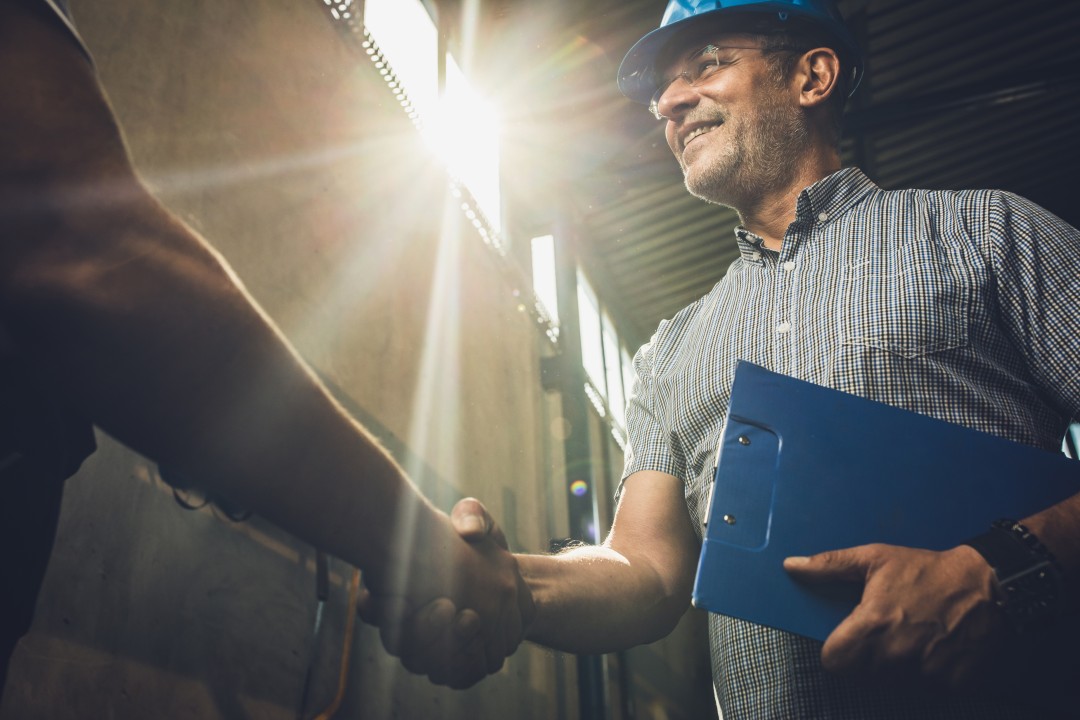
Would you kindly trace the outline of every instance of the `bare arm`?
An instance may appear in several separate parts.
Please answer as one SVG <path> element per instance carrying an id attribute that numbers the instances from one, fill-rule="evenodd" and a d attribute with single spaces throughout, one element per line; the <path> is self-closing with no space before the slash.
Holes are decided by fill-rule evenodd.
<path id="1" fill-rule="evenodd" d="M 672 630 L 688 607 L 699 546 L 684 500 L 682 482 L 671 475 L 643 470 L 627 478 L 611 531 L 602 546 L 578 548 L 555 556 L 518 556 L 519 565 L 536 603 L 537 613 L 526 638 L 544 645 L 569 652 L 598 653 L 622 649 L 662 638 Z"/>
<path id="2" fill-rule="evenodd" d="M 392 540 L 379 538 L 377 508 L 399 505 L 412 496 L 417 512 L 427 512 L 390 458 L 335 404 L 209 245 L 162 207 L 145 188 L 131 167 L 120 133 L 88 63 L 68 39 L 20 4 L 4 3 L 4 44 L 0 56 L 0 117 L 5 131 L 0 147 L 0 313 L 17 351 L 30 357 L 72 397 L 72 405 L 110 433 L 158 461 L 169 464 L 347 558 L 379 571 Z"/>
<path id="3" fill-rule="evenodd" d="M 55 20 L 31 3 L 0 3 L 0 202 L 0 319 L 15 350 L 32 360 L 70 398 L 72 407 L 123 442 L 363 569 L 368 583 L 417 605 L 442 595 L 481 613 L 486 637 L 503 653 L 515 630 L 505 611 L 523 597 L 513 557 L 489 545 L 470 547 L 456 535 L 447 516 L 428 504 L 380 445 L 342 410 L 240 284 L 219 254 L 151 197 L 131 165 L 118 128 L 89 63 Z"/>
<path id="4" fill-rule="evenodd" d="M 661 472 L 642 471 L 627 477 L 610 534 L 602 545 L 582 547 L 556 555 L 516 555 L 518 564 L 534 604 L 525 616 L 526 639 L 563 651 L 582 653 L 605 653 L 660 639 L 670 632 L 688 607 L 699 545 L 684 502 L 682 481 Z M 468 642 L 471 613 L 447 599 L 438 599 L 415 613 L 407 624 L 405 641 L 387 648 L 415 672 L 424 673 L 440 684 L 452 684 L 457 670 L 453 661 L 454 653 Z M 505 537 L 479 500 L 467 498 L 458 503 L 451 514 L 455 528 L 470 543 L 492 542 L 505 547 Z M 384 602 L 376 596 L 368 596 L 362 604 L 362 616 L 377 617 Z"/>

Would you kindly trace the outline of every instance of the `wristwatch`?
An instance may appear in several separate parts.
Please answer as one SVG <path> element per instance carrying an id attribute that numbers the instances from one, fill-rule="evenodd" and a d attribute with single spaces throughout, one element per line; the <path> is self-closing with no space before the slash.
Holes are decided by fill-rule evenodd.
<path id="1" fill-rule="evenodd" d="M 1000 519 L 993 522 L 989 531 L 965 542 L 979 552 L 994 570 L 1000 594 L 997 603 L 1016 632 L 1025 633 L 1048 625 L 1060 614 L 1062 606 L 1062 573 L 1053 555 L 1030 530 L 1016 520 Z"/>

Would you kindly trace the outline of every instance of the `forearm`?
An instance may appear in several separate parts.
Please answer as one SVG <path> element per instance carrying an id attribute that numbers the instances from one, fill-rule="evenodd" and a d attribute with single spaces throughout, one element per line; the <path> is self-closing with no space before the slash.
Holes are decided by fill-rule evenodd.
<path id="1" fill-rule="evenodd" d="M 536 604 L 536 614 L 526 639 L 563 651 L 588 654 L 610 652 L 657 640 L 671 632 L 689 604 L 689 594 L 680 582 L 669 586 L 644 562 L 634 562 L 611 548 L 603 546 L 588 546 L 554 556 L 518 555 L 519 566 Z"/>
<path id="2" fill-rule="evenodd" d="M 494 564 L 459 539 L 446 518 L 424 501 L 390 457 L 337 404 L 239 284 L 218 254 L 156 201 L 135 174 L 120 131 L 92 67 L 67 34 L 20 3 L 0 2 L 0 25 L 7 29 L 0 66 L 0 268 L 0 343 L 35 365 L 77 411 L 122 441 L 199 484 L 261 514 L 297 536 L 362 567 L 383 593 L 400 590 L 390 574 L 409 580 L 410 601 L 421 603 L 449 592 L 461 606 L 474 608 L 518 579 L 504 570 L 498 587 L 486 580 Z"/>
<path id="3" fill-rule="evenodd" d="M 128 194 L 118 208 L 83 209 L 31 227 L 28 235 L 4 240 L 3 316 L 20 351 L 34 357 L 70 394 L 76 407 L 107 431 L 138 450 L 268 518 L 301 537 L 376 573 L 384 572 L 389 549 L 396 546 L 394 524 L 399 514 L 420 513 L 418 528 L 431 527 L 435 515 L 384 451 L 346 416 L 233 277 L 215 253 L 136 186 L 127 185 Z"/>

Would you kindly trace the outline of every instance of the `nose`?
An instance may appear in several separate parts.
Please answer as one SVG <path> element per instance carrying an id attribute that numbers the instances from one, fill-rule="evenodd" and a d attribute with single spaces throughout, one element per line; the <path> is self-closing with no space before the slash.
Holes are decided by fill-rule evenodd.
<path id="1" fill-rule="evenodd" d="M 697 90 L 682 78 L 676 78 L 663 92 L 656 102 L 656 114 L 668 120 L 677 120 L 684 114 L 696 105 L 700 98 Z"/>

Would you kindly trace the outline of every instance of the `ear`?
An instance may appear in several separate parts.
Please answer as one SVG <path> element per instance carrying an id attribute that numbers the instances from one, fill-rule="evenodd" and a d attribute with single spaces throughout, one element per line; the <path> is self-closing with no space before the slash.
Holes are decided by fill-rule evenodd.
<path id="1" fill-rule="evenodd" d="M 794 79 L 798 84 L 800 105 L 807 108 L 819 106 L 826 102 L 837 89 L 840 70 L 840 61 L 835 51 L 826 47 L 809 50 L 800 59 L 797 65 Z"/>

